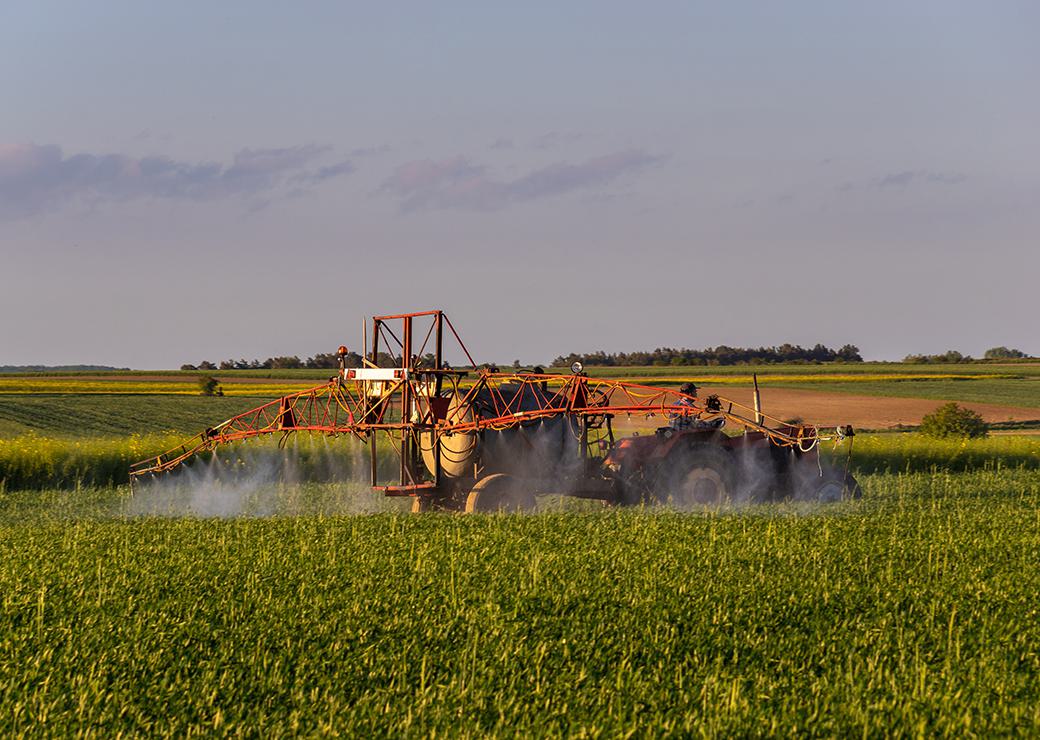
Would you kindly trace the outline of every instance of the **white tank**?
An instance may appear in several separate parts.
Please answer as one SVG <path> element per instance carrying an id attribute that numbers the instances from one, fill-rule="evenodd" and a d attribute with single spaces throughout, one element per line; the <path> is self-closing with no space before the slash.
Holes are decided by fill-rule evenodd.
<path id="1" fill-rule="evenodd" d="M 474 475 L 474 465 L 479 463 L 483 474 L 502 472 L 523 476 L 545 477 L 558 474 L 580 461 L 580 446 L 577 423 L 572 417 L 563 415 L 545 419 L 533 420 L 502 430 L 486 429 L 481 432 L 461 432 L 440 437 L 442 475 L 447 478 L 460 478 Z M 492 418 L 497 415 L 490 395 L 487 391 L 480 393 L 469 403 L 464 403 L 462 394 L 453 395 L 448 406 L 447 419 L 454 423 L 468 422 L 478 418 Z M 533 385 L 525 385 L 519 404 L 513 403 L 513 409 L 524 411 L 544 408 L 547 400 L 545 392 Z M 423 432 L 420 436 L 424 464 L 432 474 L 436 466 L 432 432 Z M 512 399 L 519 390 L 519 386 L 504 386 L 500 389 L 503 397 Z"/>

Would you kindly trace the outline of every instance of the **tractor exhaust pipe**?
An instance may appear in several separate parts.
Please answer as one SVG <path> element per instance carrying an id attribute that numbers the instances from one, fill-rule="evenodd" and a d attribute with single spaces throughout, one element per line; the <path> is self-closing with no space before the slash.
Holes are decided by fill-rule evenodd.
<path id="1" fill-rule="evenodd" d="M 764 418 L 761 412 L 761 401 L 759 388 L 756 374 L 753 374 L 753 383 L 754 387 L 753 396 L 753 404 L 755 416 L 755 422 L 760 426 L 764 423 Z"/>

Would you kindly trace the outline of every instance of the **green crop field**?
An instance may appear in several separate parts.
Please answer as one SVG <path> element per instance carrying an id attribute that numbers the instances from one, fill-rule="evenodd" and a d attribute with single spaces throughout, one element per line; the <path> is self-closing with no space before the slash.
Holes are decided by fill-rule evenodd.
<path id="1" fill-rule="evenodd" d="M 0 721 L 7 734 L 160 734 L 525 735 L 614 736 L 636 734 L 737 735 L 1033 735 L 1040 730 L 1040 480 L 1033 469 L 866 476 L 862 501 L 810 509 L 785 506 L 688 514 L 658 511 L 551 512 L 527 516 L 341 515 L 326 490 L 325 509 L 294 517 L 215 519 L 133 517 L 124 489 L 4 493 L 0 500 Z"/>
<path id="2" fill-rule="evenodd" d="M 293 380 L 302 382 L 310 380 L 321 381 L 336 373 L 336 369 L 261 369 L 224 371 L 220 370 L 185 371 L 177 370 L 92 370 L 58 371 L 53 370 L 21 372 L 12 372 L 0 374 L 0 379 L 14 380 L 57 379 L 79 380 L 86 382 L 98 378 L 109 378 L 126 382 L 131 382 L 138 378 L 154 382 L 178 378 L 184 382 L 194 382 L 199 377 L 215 376 L 224 379 L 240 378 Z"/>
<path id="3" fill-rule="evenodd" d="M 192 394 L 193 374 L 182 379 L 123 380 L 137 390 L 168 383 L 173 391 L 102 393 L 72 384 L 61 394 L 0 392 L 0 728 L 7 735 L 518 735 L 595 737 L 637 735 L 1037 735 L 1040 721 L 1040 437 L 1007 435 L 978 440 L 935 441 L 911 433 L 855 436 L 851 466 L 864 488 L 863 499 L 834 505 L 783 504 L 677 512 L 660 509 L 612 510 L 597 503 L 545 497 L 534 515 L 406 515 L 407 502 L 385 499 L 358 482 L 365 456 L 349 439 L 299 438 L 282 451 L 272 440 L 222 449 L 219 459 L 201 458 L 173 485 L 143 486 L 132 495 L 125 483 L 129 463 L 169 448 L 208 425 L 269 400 L 264 394 L 204 398 Z M 893 396 L 902 387 L 929 398 L 966 388 L 1010 394 L 1001 402 L 1027 406 L 1036 375 L 1017 366 L 926 367 L 928 380 L 896 365 L 876 369 L 796 366 L 763 382 Z M 293 471 L 339 482 L 289 484 L 267 476 L 272 466 Z M 749 368 L 702 368 L 726 382 L 743 382 Z M 676 383 L 702 369 L 664 368 L 654 381 Z M 243 471 L 247 483 L 212 481 L 213 469 Z M 382 464 L 394 463 L 389 448 L 381 447 Z M 841 459 L 845 447 L 824 452 Z"/>
<path id="4" fill-rule="evenodd" d="M 329 370 L 215 371 L 225 395 L 221 399 L 198 396 L 197 372 L 165 371 L 49 374 L 45 373 L 6 374 L 0 377 L 0 439 L 30 432 L 45 436 L 84 437 L 176 432 L 188 435 L 277 397 L 304 390 L 328 378 Z M 589 367 L 591 375 L 653 385 L 674 386 L 688 379 L 703 385 L 740 386 L 749 385 L 753 371 L 764 388 L 779 387 L 883 397 L 900 397 L 985 403 L 1040 409 L 1040 363 L 929 365 L 906 365 L 899 363 L 864 363 L 860 364 L 685 367 Z"/>
<path id="5" fill-rule="evenodd" d="M 36 378 L 12 378 L 0 377 L 0 397 L 7 395 L 126 395 L 130 394 L 199 396 L 197 378 L 185 376 L 180 378 L 126 380 L 114 377 L 61 379 L 44 377 Z M 233 396 L 252 396 L 273 397 L 296 392 L 318 385 L 320 381 L 305 379 L 294 381 L 285 380 L 253 382 L 245 378 L 223 378 L 219 378 L 222 394 Z"/>
<path id="6" fill-rule="evenodd" d="M 330 370 L 235 370 L 210 373 L 220 381 L 225 397 L 223 405 L 199 398 L 198 377 L 205 373 L 169 371 L 123 371 L 76 373 L 15 373 L 0 375 L 0 437 L 31 430 L 41 433 L 106 433 L 104 417 L 112 416 L 108 429 L 114 433 L 180 430 L 200 418 L 204 426 L 231 415 L 224 412 L 252 407 L 265 400 L 308 389 L 329 378 Z M 757 373 L 762 388 L 779 387 L 861 395 L 964 401 L 1040 408 L 1040 363 L 933 365 L 906 365 L 898 363 L 866 363 L 843 365 L 790 365 L 663 367 L 591 367 L 587 371 L 595 377 L 624 379 L 646 385 L 675 386 L 688 379 L 706 386 L 744 386 L 750 384 L 752 373 Z M 66 422 L 60 418 L 62 404 L 68 404 L 73 417 Z M 179 405 L 169 397 L 181 397 L 184 405 Z M 569 372 L 561 368 L 551 368 L 552 372 Z"/>
<path id="7" fill-rule="evenodd" d="M 45 437 L 30 434 L 0 440 L 0 483 L 12 489 L 78 488 L 85 486 L 107 486 L 128 483 L 130 464 L 180 446 L 186 439 L 180 434 L 162 434 L 83 438 Z M 281 439 L 275 435 L 220 447 L 217 462 L 226 465 L 242 466 L 256 457 L 258 464 L 290 462 L 304 479 L 349 476 L 361 464 L 368 465 L 367 450 L 350 435 L 329 439 L 321 435 L 300 434 L 289 437 L 285 450 L 280 447 Z M 397 458 L 389 443 L 379 439 L 380 464 L 390 473 Z M 200 453 L 200 465 L 214 460 L 212 453 Z"/>
<path id="8" fill-rule="evenodd" d="M 199 397 L 195 373 L 142 374 L 130 381 L 122 373 L 92 374 L 60 379 L 41 374 L 0 377 L 0 439 L 30 432 L 45 436 L 84 437 L 176 432 L 189 435 L 278 396 L 303 390 L 327 376 L 327 371 L 239 371 L 218 374 L 226 396 L 219 398 Z M 660 385 L 674 385 L 689 379 L 705 385 L 743 385 L 750 382 L 750 372 L 759 372 L 762 387 L 793 387 L 825 392 L 989 403 L 1040 409 L 1040 364 L 921 366 L 871 363 L 860 365 L 812 365 L 657 368 L 589 368 L 592 374 Z"/>
<path id="9" fill-rule="evenodd" d="M 52 437 L 29 434 L 0 440 L 0 483 L 11 489 L 111 485 L 127 483 L 130 464 L 174 448 L 184 441 L 183 436 L 175 434 L 136 435 L 124 437 Z M 1003 468 L 1040 467 L 1040 436 L 1005 435 L 968 441 L 927 439 L 915 434 L 856 435 L 852 450 L 851 471 L 857 473 L 929 471 L 933 469 L 960 472 L 999 466 Z M 298 463 L 308 470 L 319 468 L 330 459 L 344 465 L 356 465 L 361 453 L 357 442 L 348 436 L 330 440 L 318 435 L 297 435 L 292 438 L 290 450 Z M 253 450 L 266 453 L 277 449 L 277 439 L 270 437 L 221 449 L 221 459 Z M 849 449 L 847 441 L 839 446 L 824 445 L 823 455 L 843 465 Z M 396 456 L 384 441 L 380 441 L 381 465 L 392 468 Z"/>
<path id="10" fill-rule="evenodd" d="M 983 403 L 1034 408 L 1040 408 L 1040 377 L 996 378 L 989 376 L 979 376 L 969 379 L 920 379 L 843 382 L 828 381 L 809 383 L 794 381 L 777 381 L 776 385 L 825 392 L 846 393 L 882 397 L 918 398 Z"/>
<path id="11" fill-rule="evenodd" d="M 753 372 L 761 378 L 792 375 L 836 376 L 915 376 L 919 377 L 952 376 L 984 377 L 989 376 L 1014 377 L 1040 377 L 1040 362 L 995 363 L 906 364 L 900 363 L 865 362 L 861 363 L 737 365 L 717 366 L 591 366 L 584 368 L 588 374 L 603 377 L 641 377 L 676 378 L 691 375 L 732 376 L 750 377 Z M 549 372 L 560 373 L 571 372 L 565 368 L 550 368 Z"/>
<path id="12" fill-rule="evenodd" d="M 98 396 L 84 395 L 61 396 L 47 395 L 0 395 L 0 438 L 32 432 L 36 434 L 59 437 L 107 437 L 138 434 L 172 433 L 192 435 L 213 424 L 267 402 L 267 397 L 207 397 L 197 396 L 129 395 Z"/>
<path id="13" fill-rule="evenodd" d="M 865 362 L 861 363 L 728 365 L 720 366 L 590 366 L 585 369 L 592 374 L 613 377 L 639 375 L 682 375 L 688 373 L 691 367 L 698 371 L 709 370 L 713 373 L 744 375 L 754 372 L 761 375 L 801 373 L 883 374 L 898 373 L 922 374 L 1017 375 L 1040 376 L 1040 362 L 1032 361 L 918 364 L 895 362 Z M 0 377 L 8 379 L 63 378 L 88 380 L 92 378 L 105 377 L 125 380 L 138 377 L 155 379 L 182 378 L 188 383 L 200 376 L 214 376 L 226 379 L 241 378 L 299 380 L 322 380 L 336 373 L 333 369 L 254 369 L 246 370 L 181 371 L 177 370 L 46 371 L 4 373 Z M 544 366 L 549 373 L 569 373 L 569 368 Z M 508 372 L 512 366 L 503 363 L 499 368 Z M 463 367 L 465 363 L 459 362 L 457 367 Z"/>
<path id="14" fill-rule="evenodd" d="M 991 364 L 911 365 L 879 363 L 840 365 L 773 365 L 759 366 L 626 368 L 594 367 L 587 369 L 591 375 L 608 378 L 622 378 L 638 382 L 669 385 L 689 380 L 706 385 L 743 385 L 751 382 L 752 373 L 757 374 L 761 387 L 786 387 L 817 391 L 884 397 L 901 397 L 983 403 L 1034 408 L 1040 408 L 1040 363 L 1024 363 L 1005 365 Z"/>

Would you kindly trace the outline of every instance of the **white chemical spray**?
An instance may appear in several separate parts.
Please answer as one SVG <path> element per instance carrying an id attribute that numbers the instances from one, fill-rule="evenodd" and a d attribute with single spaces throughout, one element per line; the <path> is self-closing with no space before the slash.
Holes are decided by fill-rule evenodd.
<path id="1" fill-rule="evenodd" d="M 354 438 L 302 437 L 292 435 L 283 449 L 272 443 L 252 442 L 218 448 L 215 452 L 203 454 L 169 474 L 160 475 L 136 485 L 134 495 L 126 502 L 125 513 L 131 516 L 214 517 L 218 518 L 375 513 L 401 508 L 370 488 L 367 448 Z"/>

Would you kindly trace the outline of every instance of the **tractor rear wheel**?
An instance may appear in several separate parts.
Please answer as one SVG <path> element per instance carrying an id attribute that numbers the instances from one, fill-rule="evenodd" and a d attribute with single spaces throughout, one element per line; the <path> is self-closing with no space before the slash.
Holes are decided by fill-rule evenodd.
<path id="1" fill-rule="evenodd" d="M 492 474 L 477 481 L 469 493 L 466 501 L 465 512 L 470 513 L 519 512 L 529 511 L 535 508 L 536 503 L 534 495 L 512 476 L 505 474 Z"/>
<path id="2" fill-rule="evenodd" d="M 704 446 L 676 452 L 664 462 L 655 487 L 655 493 L 659 502 L 680 509 L 689 509 L 697 506 L 722 504 L 732 499 L 735 493 L 735 470 L 729 454 L 721 448 Z"/>

